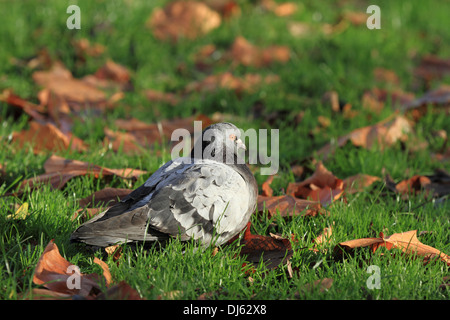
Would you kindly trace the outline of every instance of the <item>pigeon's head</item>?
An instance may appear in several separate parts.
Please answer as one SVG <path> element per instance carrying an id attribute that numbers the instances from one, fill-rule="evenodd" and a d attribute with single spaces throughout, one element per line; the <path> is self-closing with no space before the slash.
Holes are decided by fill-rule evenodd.
<path id="1" fill-rule="evenodd" d="M 240 149 L 246 150 L 245 145 L 240 138 L 241 136 L 241 132 L 234 124 L 228 123 L 216 123 L 203 130 L 202 134 L 201 141 L 197 141 L 191 154 L 195 158 L 210 159 L 231 164 L 231 163 L 235 164 L 241 159 L 238 153 Z M 200 145 L 201 147 L 201 154 L 200 151 Z"/>

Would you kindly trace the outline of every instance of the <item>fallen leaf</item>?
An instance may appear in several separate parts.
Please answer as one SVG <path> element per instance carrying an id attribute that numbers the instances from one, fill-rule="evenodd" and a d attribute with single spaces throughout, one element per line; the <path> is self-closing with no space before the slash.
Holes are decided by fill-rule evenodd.
<path id="1" fill-rule="evenodd" d="M 96 274 L 80 274 L 80 284 L 79 288 L 69 288 L 68 283 L 73 280 L 69 278 L 76 273 L 75 271 L 70 269 L 76 267 L 61 256 L 57 246 L 53 241 L 50 241 L 45 249 L 38 262 L 33 275 L 33 284 L 42 285 L 46 288 L 52 291 L 64 294 L 73 295 L 78 295 L 84 297 L 94 297 L 100 292 L 101 284 L 100 286 L 101 278 Z M 102 267 L 106 281 L 106 284 L 109 285 L 110 279 L 109 269 L 104 262 L 96 258 L 93 261 Z"/>
<path id="2" fill-rule="evenodd" d="M 87 147 L 83 141 L 69 133 L 66 134 L 52 124 L 47 122 L 43 124 L 32 120 L 29 124 L 29 129 L 13 133 L 12 140 L 13 142 L 17 142 L 21 148 L 27 143 L 31 143 L 35 154 L 45 151 L 60 151 L 71 150 L 80 152 L 87 150 Z"/>
<path id="3" fill-rule="evenodd" d="M 405 254 L 416 254 L 422 257 L 427 261 L 433 258 L 437 258 L 438 257 L 450 267 L 450 257 L 441 251 L 420 242 L 417 237 L 417 230 L 413 230 L 408 232 L 396 233 L 386 237 L 381 232 L 379 238 L 364 238 L 347 241 L 338 244 L 335 248 L 336 252 L 338 252 L 343 249 L 346 251 L 352 250 L 356 248 L 370 246 L 373 253 L 380 247 L 384 247 L 388 250 L 395 248 L 402 250 Z"/>
<path id="4" fill-rule="evenodd" d="M 435 170 L 435 174 L 426 176 L 422 175 L 415 175 L 408 179 L 403 180 L 397 183 L 396 184 L 388 174 L 385 178 L 386 185 L 389 189 L 402 195 L 402 199 L 406 199 L 411 195 L 415 195 L 419 193 L 424 192 L 426 197 L 441 197 L 450 194 L 450 174 L 442 169 Z"/>
<path id="5" fill-rule="evenodd" d="M 382 180 L 378 177 L 365 174 L 358 174 L 344 179 L 343 183 L 344 183 L 343 187 L 346 193 L 349 194 L 353 194 L 357 192 L 360 192 L 364 190 L 364 188 L 368 187 L 377 181 L 378 181 Z"/>
<path id="6" fill-rule="evenodd" d="M 269 65 L 275 62 L 279 62 L 284 63 L 290 60 L 290 49 L 285 46 L 272 46 L 265 48 L 260 48 L 253 45 L 240 35 L 235 40 L 228 54 L 233 62 L 235 62 L 247 66 L 261 67 Z"/>
<path id="7" fill-rule="evenodd" d="M 105 127 L 104 130 L 105 135 L 104 142 L 105 147 L 109 148 L 116 152 L 120 151 L 128 155 L 137 155 L 142 154 L 147 151 L 134 134 L 126 132 L 113 131 Z"/>
<path id="8" fill-rule="evenodd" d="M 13 91 L 9 89 L 5 89 L 0 95 L 0 101 L 2 101 L 21 110 L 28 115 L 33 119 L 39 121 L 45 121 L 45 117 L 42 113 L 46 112 L 45 111 L 42 105 L 38 105 L 30 102 L 24 99 L 13 93 Z"/>
<path id="9" fill-rule="evenodd" d="M 422 58 L 418 67 L 414 71 L 414 75 L 425 82 L 425 86 L 429 88 L 431 81 L 436 80 L 440 80 L 446 75 L 450 74 L 450 59 L 444 59 L 440 57 L 433 55 L 427 55 Z"/>
<path id="10" fill-rule="evenodd" d="M 220 15 L 226 19 L 229 19 L 235 17 L 240 16 L 241 12 L 240 6 L 235 1 L 231 0 L 204 0 L 204 1 L 210 8 L 219 13 L 220 13 Z"/>
<path id="11" fill-rule="evenodd" d="M 279 196 L 271 197 L 266 197 L 259 195 L 257 201 L 257 207 L 259 212 L 263 212 L 265 208 L 271 217 L 279 213 L 281 216 L 286 217 L 299 215 L 308 216 L 314 216 L 323 213 L 321 205 L 318 201 L 313 201 L 301 199 L 296 198 L 290 195 Z"/>
<path id="12" fill-rule="evenodd" d="M 244 231 L 244 235 L 241 241 L 243 245 L 240 252 L 240 256 L 245 256 L 247 261 L 254 264 L 258 264 L 262 260 L 268 269 L 276 268 L 276 267 L 290 259 L 293 253 L 291 244 L 289 239 L 274 235 L 267 236 L 250 234 L 250 221 Z"/>
<path id="13" fill-rule="evenodd" d="M 6 216 L 6 219 L 11 219 L 16 220 L 20 219 L 24 220 L 29 214 L 29 209 L 28 211 L 29 206 L 27 202 L 24 202 L 15 212 L 14 214 L 10 214 Z"/>
<path id="14" fill-rule="evenodd" d="M 381 150 L 383 150 L 387 147 L 392 145 L 398 141 L 406 141 L 408 133 L 412 132 L 412 126 L 406 118 L 402 116 L 396 116 L 392 119 L 388 118 L 374 125 L 360 128 L 338 138 L 336 143 L 331 143 L 327 144 L 318 151 L 318 154 L 322 156 L 325 160 L 338 147 L 342 147 L 350 141 L 354 146 L 370 149 L 377 143 Z"/>
<path id="15" fill-rule="evenodd" d="M 180 101 L 179 97 L 172 93 L 167 93 L 154 90 L 147 90 L 146 89 L 145 94 L 147 98 L 150 102 L 163 102 L 169 104 L 173 106 L 177 105 Z"/>
<path id="16" fill-rule="evenodd" d="M 96 300 L 146 300 L 141 297 L 139 293 L 128 284 L 124 281 L 122 281 L 116 285 L 109 287 L 106 291 L 101 293 L 97 297 L 96 295 Z"/>
<path id="17" fill-rule="evenodd" d="M 297 4 L 293 2 L 287 2 L 281 3 L 279 4 L 272 0 L 263 0 L 261 3 L 263 8 L 274 13 L 276 15 L 282 17 L 290 16 L 296 12 L 298 8 Z"/>
<path id="18" fill-rule="evenodd" d="M 92 86 L 87 84 L 81 80 L 73 78 L 71 72 L 64 67 L 61 63 L 55 62 L 51 69 L 47 71 L 37 71 L 32 74 L 33 80 L 39 85 L 49 89 L 53 93 L 61 98 L 71 106 L 78 110 L 81 108 L 85 108 L 86 105 L 92 106 L 105 107 L 107 100 L 106 94 L 102 91 Z"/>
<path id="19" fill-rule="evenodd" d="M 275 176 L 276 175 L 271 175 L 262 185 L 262 193 L 261 195 L 265 197 L 269 197 L 273 196 L 273 191 L 270 185 L 272 183 Z"/>
<path id="20" fill-rule="evenodd" d="M 221 25 L 221 18 L 218 12 L 211 9 L 204 3 L 195 1 L 173 1 L 166 5 L 163 9 L 159 8 L 155 8 L 147 24 L 152 30 L 155 37 L 161 40 L 169 40 L 176 41 L 180 38 L 194 39 L 198 37 L 206 34 Z"/>
<path id="21" fill-rule="evenodd" d="M 177 145 L 178 141 L 171 141 L 172 133 L 178 129 L 186 129 L 193 137 L 194 131 L 194 121 L 201 121 L 202 130 L 214 122 L 208 117 L 199 113 L 199 115 L 181 119 L 163 120 L 157 123 L 146 123 L 135 118 L 124 120 L 125 119 L 120 119 L 115 122 L 116 125 L 119 129 L 127 131 L 125 135 L 114 133 L 108 130 L 107 132 L 109 136 L 116 139 L 112 141 L 112 148 L 120 148 L 119 139 L 123 139 L 123 148 L 126 147 L 128 152 L 138 152 L 144 148 L 147 150 L 152 147 L 157 143 L 160 145 L 167 143 L 173 143 Z M 191 146 L 193 142 L 191 139 Z"/>
<path id="22" fill-rule="evenodd" d="M 105 46 L 102 45 L 97 43 L 91 44 L 89 40 L 85 38 L 80 39 L 72 41 L 75 48 L 77 56 L 84 61 L 85 60 L 86 60 L 85 56 L 96 57 L 97 57 L 103 54 L 105 50 Z"/>
<path id="23" fill-rule="evenodd" d="M 117 176 L 124 179 L 131 179 L 136 180 L 140 175 L 149 173 L 148 172 L 130 168 L 118 169 L 112 169 L 77 160 L 72 160 L 54 155 L 52 155 L 44 164 L 45 173 L 29 179 L 24 180 L 19 188 L 19 193 L 24 191 L 25 186 L 29 186 L 31 188 L 36 188 L 42 184 L 49 184 L 54 189 L 60 189 L 64 187 L 69 180 L 75 177 L 83 175 L 92 175 L 97 178 L 111 176 Z"/>
<path id="24" fill-rule="evenodd" d="M 262 84 L 271 84 L 279 81 L 279 77 L 275 75 L 268 75 L 264 77 L 258 74 L 245 74 L 243 78 L 233 76 L 230 72 L 225 72 L 219 74 L 207 76 L 207 77 L 200 81 L 195 81 L 187 84 L 185 90 L 188 94 L 194 91 L 201 92 L 212 92 L 220 90 L 232 90 L 239 94 L 243 92 L 254 92 L 256 88 Z"/>
<path id="25" fill-rule="evenodd" d="M 428 110 L 428 106 L 440 107 L 438 108 L 449 111 L 450 101 L 450 85 L 441 85 L 436 89 L 429 91 L 419 98 L 404 104 L 402 108 L 402 112 L 412 114 L 416 121 L 422 117 Z"/>
<path id="26" fill-rule="evenodd" d="M 331 226 L 323 229 L 323 232 L 312 241 L 315 243 L 315 245 L 329 243 L 331 239 L 332 232 L 332 228 Z"/>
<path id="27" fill-rule="evenodd" d="M 322 206 L 327 206 L 342 196 L 344 192 L 343 185 L 343 181 L 334 176 L 330 171 L 326 169 L 320 160 L 316 165 L 316 169 L 312 176 L 301 182 L 289 183 L 286 192 L 286 194 L 303 199 L 310 199 L 315 201 L 319 201 Z"/>

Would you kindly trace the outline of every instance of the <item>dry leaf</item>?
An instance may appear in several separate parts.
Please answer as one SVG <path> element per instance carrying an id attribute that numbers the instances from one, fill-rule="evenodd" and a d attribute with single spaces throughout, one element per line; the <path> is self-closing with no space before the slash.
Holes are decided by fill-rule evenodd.
<path id="1" fill-rule="evenodd" d="M 298 7 L 297 3 L 291 2 L 287 2 L 281 3 L 279 4 L 272 0 L 263 0 L 261 3 L 263 8 L 267 10 L 271 11 L 275 13 L 275 15 L 282 17 L 289 16 L 293 14 L 297 11 Z"/>
<path id="2" fill-rule="evenodd" d="M 0 100 L 10 105 L 18 108 L 28 115 L 33 119 L 39 121 L 45 121 L 45 117 L 41 114 L 45 112 L 45 111 L 42 105 L 38 105 L 25 100 L 18 96 L 14 94 L 12 90 L 6 88 L 0 95 Z"/>
<path id="3" fill-rule="evenodd" d="M 427 55 L 422 58 L 420 63 L 418 67 L 414 71 L 415 76 L 424 81 L 426 86 L 429 87 L 431 81 L 436 80 L 440 80 L 446 75 L 450 74 L 450 59 L 444 59 L 434 55 Z"/>
<path id="4" fill-rule="evenodd" d="M 106 291 L 99 294 L 96 298 L 96 300 L 144 300 L 137 291 L 124 281 L 121 281 L 119 284 L 109 287 Z"/>
<path id="5" fill-rule="evenodd" d="M 393 119 L 389 118 L 382 121 L 374 125 L 360 128 L 338 138 L 336 144 L 332 144 L 330 143 L 321 148 L 318 152 L 318 154 L 323 156 L 325 160 L 333 151 L 337 147 L 341 147 L 350 141 L 355 146 L 369 149 L 377 143 L 381 150 L 382 150 L 398 141 L 405 141 L 407 138 L 407 134 L 412 131 L 412 127 L 409 121 L 404 116 L 395 116 Z"/>
<path id="6" fill-rule="evenodd" d="M 178 104 L 180 100 L 181 99 L 174 94 L 172 93 L 166 93 L 154 90 L 147 90 L 146 89 L 145 94 L 147 98 L 150 102 L 163 102 L 171 105 L 174 106 Z"/>
<path id="7" fill-rule="evenodd" d="M 450 257 L 441 251 L 420 242 L 416 236 L 417 230 L 413 230 L 408 232 L 396 233 L 386 237 L 381 232 L 379 238 L 364 238 L 352 240 L 340 243 L 335 248 L 337 252 L 341 249 L 345 249 L 346 251 L 361 247 L 365 247 L 370 246 L 374 253 L 379 247 L 386 247 L 389 251 L 393 248 L 397 248 L 408 254 L 416 254 L 424 258 L 426 261 L 430 259 L 438 257 L 450 266 Z"/>
<path id="8" fill-rule="evenodd" d="M 61 63 L 55 63 L 49 71 L 37 71 L 32 74 L 33 80 L 39 85 L 49 89 L 53 93 L 68 103 L 71 107 L 75 107 L 77 110 L 83 108 L 87 105 L 91 106 L 104 107 L 107 100 L 106 94 L 102 91 L 88 84 L 81 80 L 73 78 L 71 72 L 64 67 Z"/>
<path id="9" fill-rule="evenodd" d="M 52 241 L 50 241 L 39 260 L 35 269 L 33 279 L 33 283 L 40 285 L 42 285 L 48 289 L 59 293 L 71 295 L 79 295 L 83 297 L 94 297 L 99 291 L 101 278 L 96 274 L 80 274 L 80 288 L 69 288 L 68 283 L 73 279 L 69 278 L 76 272 L 70 269 L 76 267 L 62 257 L 59 252 L 57 245 Z M 109 285 L 111 278 L 107 265 L 102 261 L 96 258 L 93 261 L 102 267 L 107 285 Z"/>
<path id="10" fill-rule="evenodd" d="M 293 253 L 291 244 L 289 239 L 274 235 L 266 236 L 250 234 L 250 221 L 245 230 L 244 235 L 241 241 L 243 245 L 239 254 L 246 257 L 246 261 L 257 264 L 262 259 L 268 269 L 274 268 L 290 259 Z"/>
<path id="11" fill-rule="evenodd" d="M 69 133 L 65 134 L 59 129 L 51 123 L 46 123 L 42 124 L 32 120 L 29 124 L 30 128 L 13 134 L 13 141 L 18 143 L 21 148 L 27 143 L 32 143 L 34 153 L 39 153 L 43 151 L 64 151 L 70 149 L 76 151 L 86 151 L 87 147 L 82 140 Z"/>
<path id="12" fill-rule="evenodd" d="M 295 197 L 303 199 L 310 199 L 315 201 L 319 201 L 323 206 L 327 206 L 342 196 L 344 192 L 343 185 L 343 181 L 334 176 L 333 174 L 324 167 L 323 163 L 319 161 L 316 165 L 316 169 L 313 175 L 307 179 L 301 182 L 289 183 L 286 193 Z"/>
<path id="13" fill-rule="evenodd" d="M 274 62 L 280 62 L 284 63 L 290 60 L 290 51 L 288 47 L 284 46 L 272 46 L 264 49 L 254 46 L 241 36 L 238 36 L 235 40 L 229 53 L 228 53 L 233 61 L 241 64 L 246 66 L 250 66 L 261 67 L 269 65 Z"/>
<path id="14" fill-rule="evenodd" d="M 276 175 L 271 175 L 262 185 L 262 193 L 261 195 L 265 197 L 269 197 L 273 196 L 273 191 L 270 185 L 272 183 L 275 176 Z"/>
<path id="15" fill-rule="evenodd" d="M 49 183 L 53 189 L 62 189 L 68 181 L 73 178 L 82 175 L 92 175 L 97 178 L 109 176 L 113 176 L 114 175 L 124 179 L 131 179 L 136 180 L 140 175 L 149 173 L 148 172 L 130 168 L 120 169 L 112 169 L 95 165 L 87 162 L 67 159 L 54 155 L 52 155 L 44 164 L 45 173 L 30 179 L 24 180 L 21 184 L 19 192 L 23 192 L 23 190 L 27 185 L 31 188 L 36 188 L 41 184 L 45 184 Z"/>
<path id="16" fill-rule="evenodd" d="M 205 4 L 201 2 L 191 1 L 174 1 L 166 5 L 164 9 L 159 8 L 155 8 L 147 24 L 152 30 L 155 37 L 161 40 L 169 40 L 176 41 L 180 38 L 194 39 L 207 33 L 221 25 L 221 19 L 220 14 L 211 9 Z"/>
<path id="17" fill-rule="evenodd" d="M 208 76 L 201 81 L 195 81 L 190 83 L 185 87 L 185 91 L 189 93 L 194 91 L 203 92 L 212 92 L 220 90 L 233 90 L 238 94 L 244 92 L 254 92 L 256 88 L 262 84 L 271 84 L 279 81 L 279 77 L 275 75 L 268 75 L 264 77 L 258 74 L 246 74 L 243 78 L 235 77 L 229 72 L 224 72 L 224 73 Z"/>
<path id="18" fill-rule="evenodd" d="M 360 192 L 364 190 L 364 188 L 368 187 L 374 183 L 374 182 L 382 180 L 378 177 L 364 174 L 358 174 L 347 178 L 343 181 L 344 185 L 343 187 L 346 193 L 349 194 L 353 194 L 357 192 Z"/>
<path id="19" fill-rule="evenodd" d="M 286 217 L 298 215 L 309 216 L 313 216 L 323 213 L 322 207 L 319 202 L 300 199 L 294 197 L 289 195 L 270 197 L 266 197 L 259 195 L 257 201 L 257 207 L 259 212 L 262 212 L 265 208 L 268 212 L 270 217 L 271 217 L 279 213 L 281 216 Z"/>
<path id="20" fill-rule="evenodd" d="M 426 197 L 441 197 L 450 194 L 450 174 L 442 169 L 437 169 L 435 174 L 426 176 L 422 175 L 415 175 L 408 179 L 395 183 L 388 174 L 385 178 L 386 184 L 389 189 L 402 195 L 402 199 L 407 199 L 409 195 L 413 194 L 414 195 L 419 193 L 424 192 Z"/>
<path id="21" fill-rule="evenodd" d="M 20 219 L 24 220 L 29 214 L 29 209 L 28 211 L 29 206 L 27 202 L 24 202 L 15 212 L 14 214 L 10 214 L 6 216 L 6 219 L 13 219 L 15 220 Z"/>

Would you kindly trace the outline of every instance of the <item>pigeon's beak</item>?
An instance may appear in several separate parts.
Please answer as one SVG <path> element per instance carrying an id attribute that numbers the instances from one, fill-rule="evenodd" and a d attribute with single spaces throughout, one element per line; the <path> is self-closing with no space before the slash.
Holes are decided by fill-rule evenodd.
<path id="1" fill-rule="evenodd" d="M 239 139 L 235 140 L 235 142 L 238 150 L 239 149 L 247 150 L 246 146 L 245 145 L 242 141 L 241 139 Z"/>

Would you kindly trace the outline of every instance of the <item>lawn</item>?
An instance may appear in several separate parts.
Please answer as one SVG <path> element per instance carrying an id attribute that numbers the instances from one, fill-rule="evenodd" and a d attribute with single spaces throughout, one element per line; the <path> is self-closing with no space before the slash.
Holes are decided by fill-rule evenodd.
<path id="1" fill-rule="evenodd" d="M 64 259 L 79 267 L 82 274 L 102 274 L 102 269 L 94 260 L 95 256 L 107 264 L 113 285 L 125 282 L 144 299 L 213 299 L 258 300 L 301 299 L 342 300 L 390 299 L 449 300 L 450 204 L 448 200 L 450 176 L 449 141 L 450 31 L 447 24 L 450 2 L 437 1 L 379 1 L 381 29 L 368 29 L 366 7 L 375 3 L 364 1 L 319 1 L 287 3 L 280 1 L 207 1 L 220 18 L 219 26 L 191 37 L 181 28 L 174 28 L 179 38 L 160 39 L 150 21 L 155 10 L 168 5 L 169 1 L 79 1 L 81 29 L 69 29 L 66 23 L 70 15 L 65 1 L 12 1 L 0 4 L 4 13 L 0 30 L 0 229 L 0 300 L 39 298 L 36 289 L 45 287 L 32 280 L 37 264 L 52 239 Z M 135 189 L 171 157 L 170 135 L 161 141 L 151 136 L 139 136 L 134 126 L 146 124 L 158 135 L 162 128 L 191 127 L 194 118 L 206 121 L 228 121 L 243 129 L 279 129 L 279 168 L 270 186 L 274 197 L 287 195 L 288 187 L 312 177 L 319 162 L 339 181 L 361 173 L 379 178 L 374 183 L 353 193 L 330 185 L 327 190 L 341 190 L 330 200 L 318 199 L 323 211 L 310 217 L 290 206 L 291 214 L 282 214 L 280 208 L 259 210 L 251 217 L 251 234 L 269 237 L 272 233 L 290 241 L 290 250 L 286 259 L 269 268 L 264 261 L 249 263 L 238 241 L 222 247 L 199 250 L 197 243 L 172 240 L 164 249 L 123 246 L 119 255 L 106 255 L 69 242 L 70 235 L 87 217 L 73 215 L 82 207 L 79 200 L 105 188 Z M 77 175 L 62 186 L 47 184 L 36 187 L 21 187 L 21 182 L 45 174 L 45 165 L 52 155 L 114 169 L 131 168 L 146 171 L 130 180 L 116 175 Z M 393 235 L 416 229 L 419 242 L 442 252 L 442 259 L 404 252 L 396 245 L 392 248 L 359 247 L 342 252 L 338 245 L 350 240 Z M 371 134 L 337 146 L 338 138 L 372 125 Z M 52 133 L 30 134 L 33 122 L 55 125 Z M 63 74 L 71 73 L 65 88 L 49 70 L 59 63 Z M 391 185 L 421 175 L 423 184 L 411 183 L 405 193 Z M 265 165 L 258 163 L 251 166 L 263 195 L 263 183 L 269 178 L 258 170 Z M 369 266 L 379 267 L 379 288 L 369 286 Z M 315 239 L 328 227 L 333 231 L 320 246 Z M 73 140 L 68 144 L 43 145 L 45 139 Z M 401 128 L 383 120 L 406 119 Z M 120 71 L 103 71 L 110 62 Z M 229 81 L 206 81 L 225 75 Z M 73 137 L 79 138 L 81 147 L 75 147 Z M 322 152 L 329 143 L 333 152 Z M 238 51 L 237 39 L 245 45 Z"/>

